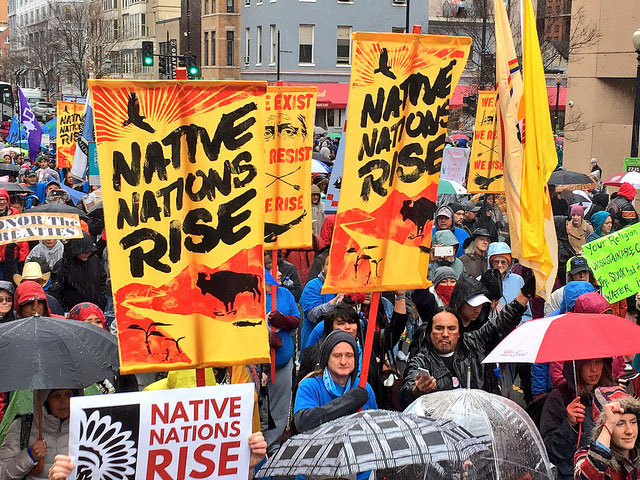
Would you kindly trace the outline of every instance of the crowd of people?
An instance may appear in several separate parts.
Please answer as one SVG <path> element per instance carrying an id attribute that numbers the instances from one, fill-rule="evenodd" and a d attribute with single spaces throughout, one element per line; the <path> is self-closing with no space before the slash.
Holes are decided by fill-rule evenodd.
<path id="1" fill-rule="evenodd" d="M 598 284 L 581 254 L 583 245 L 639 221 L 633 203 L 637 190 L 625 183 L 610 197 L 604 190 L 585 193 L 590 202 L 577 202 L 560 192 L 552 191 L 560 263 L 554 292 L 546 302 L 537 296 L 535 277 L 511 255 L 507 214 L 501 195 L 441 196 L 434 216 L 429 274 L 432 286 L 423 290 L 383 292 L 377 311 L 370 315 L 371 294 L 322 294 L 336 215 L 324 213 L 323 200 L 330 180 L 324 175 L 315 175 L 312 188 L 313 247 L 306 249 L 265 252 L 263 261 L 268 272 L 277 261 L 277 308 L 271 311 L 271 286 L 266 287 L 267 321 L 276 330 L 269 333 L 269 344 L 275 351 L 275 371 L 268 365 L 252 365 L 228 375 L 227 369 L 212 369 L 217 383 L 257 379 L 258 416 L 254 425 L 256 433 L 251 438 L 253 467 L 277 451 L 288 434 L 305 432 L 331 420 L 365 409 L 403 409 L 422 395 L 469 386 L 512 398 L 528 410 L 539 429 L 560 479 L 638 478 L 637 424 L 640 405 L 633 395 L 634 382 L 624 380 L 634 370 L 633 357 L 592 359 L 576 362 L 576 377 L 568 364 L 482 365 L 483 358 L 512 330 L 529 319 L 569 312 L 612 313 L 636 322 L 640 298 L 632 297 L 611 305 L 599 292 Z M 82 214 L 83 238 L 64 241 L 48 239 L 0 246 L 0 323 L 37 315 L 83 320 L 115 334 L 115 322 L 104 236 L 102 210 Z M 0 395 L 0 432 L 5 432 L 0 449 L 0 480 L 66 478 L 71 468 L 67 454 L 69 399 L 84 392 L 67 389 L 46 391 L 32 411 L 42 411 L 44 439 L 37 439 L 39 416 L 16 416 L 12 406 L 21 396 L 8 391 Z M 70 194 L 78 187 L 68 172 L 58 169 L 45 154 L 31 164 L 19 154 L 4 160 L 22 166 L 18 174 L 5 179 L 29 189 L 23 192 L 0 189 L 0 216 L 17 214 L 42 203 L 66 203 L 84 209 L 83 202 Z M 195 380 L 183 373 L 123 375 L 96 384 L 96 394 L 196 385 Z M 359 387 L 366 331 L 376 327 L 365 389 Z M 336 155 L 337 142 L 324 137 L 316 139 L 315 150 L 330 162 Z M 40 460 L 44 460 L 44 471 L 31 471 Z"/>

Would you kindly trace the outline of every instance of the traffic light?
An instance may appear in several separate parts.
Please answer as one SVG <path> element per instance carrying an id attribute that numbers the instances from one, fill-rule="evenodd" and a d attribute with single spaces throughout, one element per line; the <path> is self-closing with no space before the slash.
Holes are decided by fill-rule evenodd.
<path id="1" fill-rule="evenodd" d="M 160 56 L 159 59 L 159 74 L 162 76 L 166 76 L 168 72 L 168 70 L 167 66 L 169 62 L 169 57 L 165 56 Z"/>
<path id="2" fill-rule="evenodd" d="M 189 77 L 189 78 L 193 79 L 199 77 L 199 69 L 196 63 L 196 60 L 195 55 L 189 55 L 187 58 L 187 73 Z"/>
<path id="3" fill-rule="evenodd" d="M 142 58 L 143 66 L 153 66 L 154 61 L 153 58 L 154 46 L 154 42 L 150 41 L 142 41 Z"/>

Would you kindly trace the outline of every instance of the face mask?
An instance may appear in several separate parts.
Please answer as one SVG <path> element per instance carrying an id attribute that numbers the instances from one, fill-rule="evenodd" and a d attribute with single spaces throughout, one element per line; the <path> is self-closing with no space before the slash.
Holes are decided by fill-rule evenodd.
<path id="1" fill-rule="evenodd" d="M 454 287 L 453 285 L 448 285 L 438 284 L 435 288 L 436 293 L 440 296 L 444 303 L 444 304 L 448 306 L 450 302 L 451 297 Z"/>

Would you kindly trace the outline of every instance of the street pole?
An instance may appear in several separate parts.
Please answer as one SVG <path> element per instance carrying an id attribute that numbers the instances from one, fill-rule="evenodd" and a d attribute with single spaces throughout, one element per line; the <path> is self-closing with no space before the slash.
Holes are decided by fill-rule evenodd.
<path id="1" fill-rule="evenodd" d="M 278 30 L 277 33 L 277 57 L 276 61 L 277 71 L 277 81 L 280 81 L 280 30 Z"/>
<path id="2" fill-rule="evenodd" d="M 410 0 L 406 0 L 405 25 L 405 33 L 410 33 Z"/>
<path id="3" fill-rule="evenodd" d="M 553 126 L 553 130 L 555 135 L 559 134 L 558 133 L 558 127 L 559 105 L 559 96 L 562 79 L 561 75 L 556 75 L 555 81 L 556 85 L 556 95 L 555 112 Z"/>
<path id="4" fill-rule="evenodd" d="M 640 28 L 634 32 L 632 38 L 634 47 L 637 54 L 636 82 L 634 111 L 632 136 L 631 153 L 632 158 L 638 158 L 638 137 L 640 125 Z"/>

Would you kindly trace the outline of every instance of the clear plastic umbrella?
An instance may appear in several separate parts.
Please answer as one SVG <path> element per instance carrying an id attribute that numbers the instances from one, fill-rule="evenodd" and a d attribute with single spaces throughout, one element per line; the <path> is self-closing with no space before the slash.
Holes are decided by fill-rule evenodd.
<path id="1" fill-rule="evenodd" d="M 483 477 L 487 479 L 515 480 L 522 479 L 555 479 L 554 468 L 549 460 L 543 441 L 533 421 L 521 407 L 509 399 L 480 390 L 470 389 L 457 389 L 446 391 L 436 392 L 424 395 L 412 403 L 404 412 L 430 418 L 452 420 L 488 445 L 490 449 L 494 470 L 491 476 Z"/>

